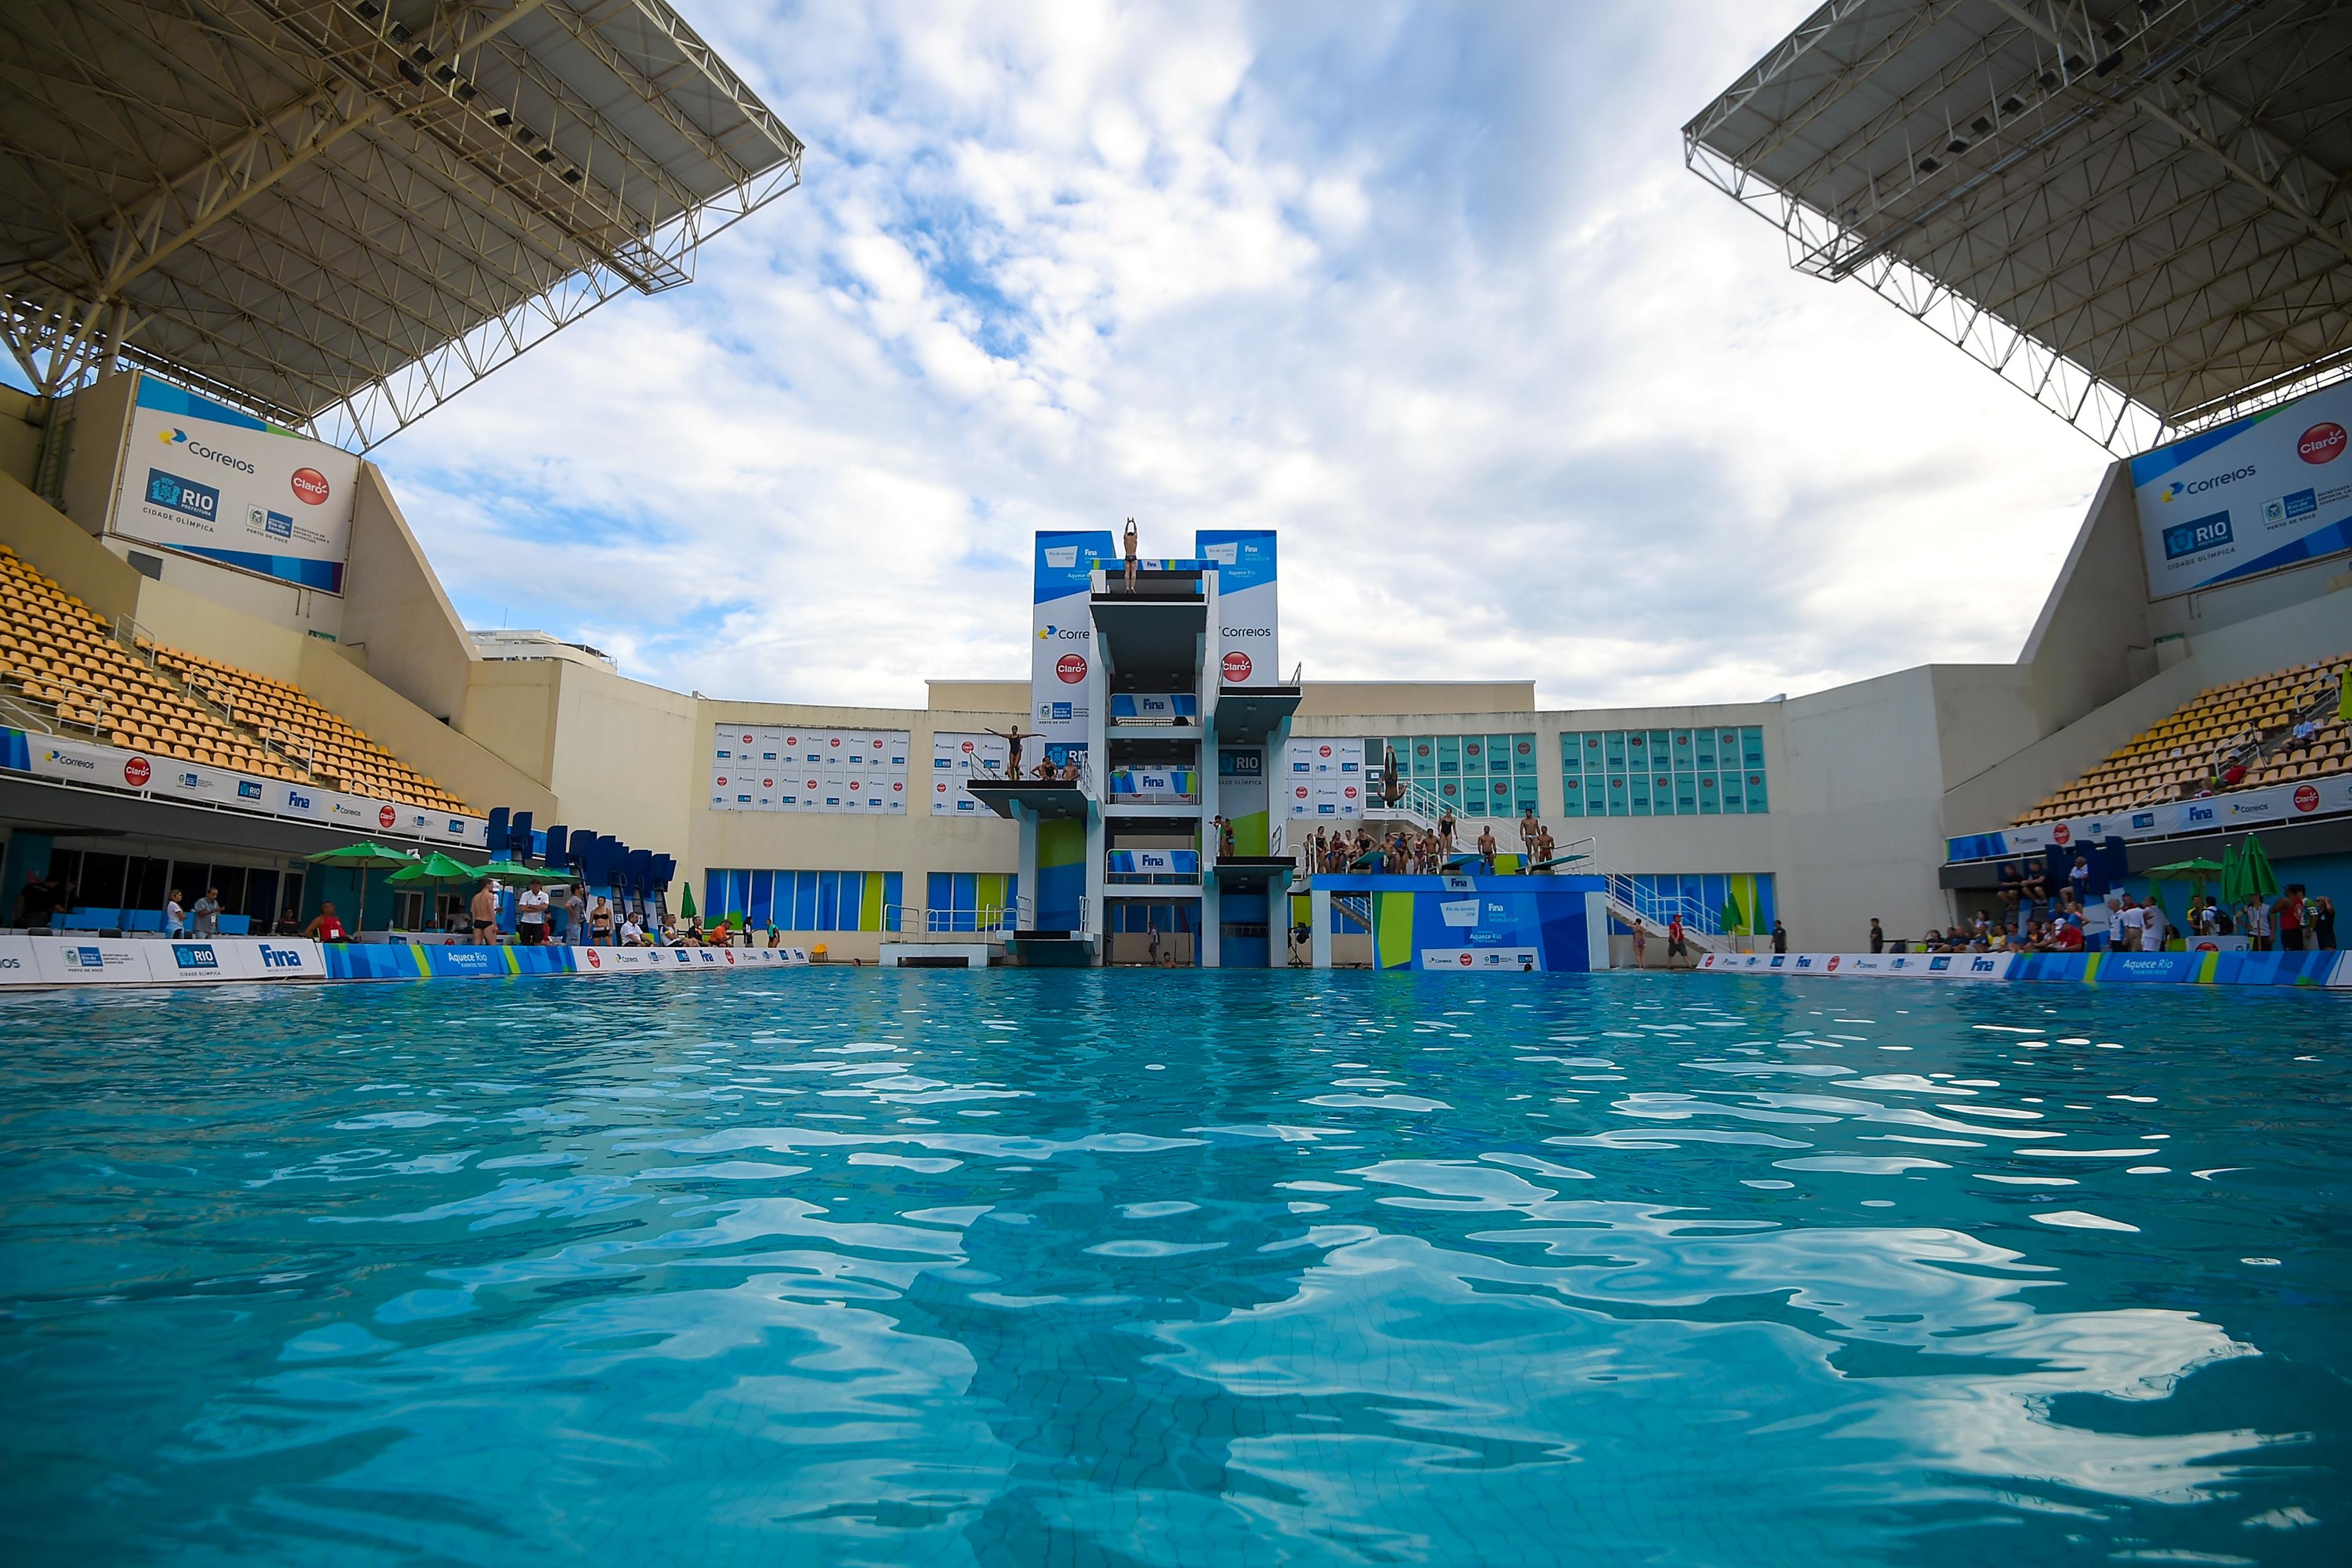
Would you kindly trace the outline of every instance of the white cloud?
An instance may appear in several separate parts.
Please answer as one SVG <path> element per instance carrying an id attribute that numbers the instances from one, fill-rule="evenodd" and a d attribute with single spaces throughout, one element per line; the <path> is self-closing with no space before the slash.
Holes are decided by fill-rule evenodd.
<path id="1" fill-rule="evenodd" d="M 1182 550 L 1195 527 L 1276 525 L 1284 537 L 1285 660 L 1322 678 L 1534 676 L 1547 703 L 1754 699 L 1938 659 L 2013 658 L 2104 462 L 2089 443 L 1854 284 L 1836 289 L 1787 272 L 1778 236 L 1681 168 L 1679 124 L 1802 14 L 1802 5 L 1511 8 L 890 5 L 697 5 L 694 21 L 811 144 L 804 187 L 713 242 L 691 289 L 612 304 L 401 437 L 380 454 L 453 595 L 471 619 L 540 625 L 621 650 L 633 675 L 743 698 L 919 702 L 922 678 L 1024 669 L 1029 531 L 1141 520 L 1148 549 Z"/>

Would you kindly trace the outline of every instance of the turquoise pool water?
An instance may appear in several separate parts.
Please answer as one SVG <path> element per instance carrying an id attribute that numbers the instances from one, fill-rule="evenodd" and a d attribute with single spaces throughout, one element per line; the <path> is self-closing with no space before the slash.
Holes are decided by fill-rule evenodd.
<path id="1" fill-rule="evenodd" d="M 864 971 L 19 999 L 0 1003 L 7 1071 L 0 1169 L 0 1555 L 28 1563 L 1039 1564 L 2344 1563 L 2352 1539 L 2347 999 L 2323 995 L 1720 979 Z"/>

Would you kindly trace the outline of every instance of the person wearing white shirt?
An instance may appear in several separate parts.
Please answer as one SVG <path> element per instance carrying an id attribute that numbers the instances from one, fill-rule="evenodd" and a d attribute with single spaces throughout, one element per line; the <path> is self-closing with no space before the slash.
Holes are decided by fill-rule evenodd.
<path id="1" fill-rule="evenodd" d="M 185 922 L 181 889 L 173 889 L 165 902 L 163 913 L 163 929 L 167 937 L 176 938 L 185 936 Z"/>
<path id="2" fill-rule="evenodd" d="M 535 945 L 544 940 L 550 901 L 549 895 L 543 887 L 530 886 L 519 892 L 516 902 L 517 938 L 523 945 Z"/>
<path id="3" fill-rule="evenodd" d="M 2259 896 L 2250 896 L 2244 907 L 2242 929 L 2252 951 L 2269 952 L 2271 932 L 2269 911 Z"/>
<path id="4" fill-rule="evenodd" d="M 2122 951 L 2136 952 L 2143 950 L 2146 919 L 2145 910 L 2127 896 L 2124 899 L 2120 915 L 2120 933 L 2115 944 Z"/>
<path id="5" fill-rule="evenodd" d="M 619 945 L 626 947 L 636 947 L 645 945 L 645 931 L 633 912 L 624 918 L 619 933 Z"/>

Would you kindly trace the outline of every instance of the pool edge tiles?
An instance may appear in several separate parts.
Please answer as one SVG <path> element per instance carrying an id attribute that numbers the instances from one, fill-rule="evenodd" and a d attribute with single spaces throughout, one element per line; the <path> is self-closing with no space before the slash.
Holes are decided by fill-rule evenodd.
<path id="1" fill-rule="evenodd" d="M 811 959 L 805 949 L 463 946 L 407 943 L 325 944 L 300 939 L 176 940 L 0 936 L 0 991 L 251 983 L 299 984 L 646 973 L 723 973 L 809 965 Z"/>
<path id="2" fill-rule="evenodd" d="M 2006 952 L 1936 954 L 1801 953 L 1706 953 L 1696 968 L 1699 973 L 1875 978 L 2061 983 L 2093 984 L 2207 984 L 2352 989 L 2352 954 L 2339 952 L 2223 952 L 2207 949 L 2193 952 L 2084 953 Z"/>

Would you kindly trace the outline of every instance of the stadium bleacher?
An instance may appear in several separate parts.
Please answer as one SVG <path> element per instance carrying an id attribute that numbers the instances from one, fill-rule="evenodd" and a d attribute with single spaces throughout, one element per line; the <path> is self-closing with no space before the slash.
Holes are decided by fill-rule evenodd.
<path id="1" fill-rule="evenodd" d="M 293 687 L 140 637 L 127 649 L 98 615 L 6 548 L 0 545 L 0 688 L 62 734 L 86 734 L 96 742 L 263 777 L 306 783 L 464 815 L 468 809 L 445 790 Z"/>
<path id="2" fill-rule="evenodd" d="M 2013 826 L 2107 814 L 2207 791 L 2254 789 L 2352 771 L 2352 731 L 2338 715 L 2338 685 L 2352 669 L 2352 653 L 2210 688 L 2080 777 L 2014 819 Z M 2317 726 L 2310 736 L 2297 741 L 2293 731 L 2305 721 Z M 2239 777 L 2228 779 L 2232 768 L 2243 769 Z"/>
<path id="3" fill-rule="evenodd" d="M 296 687 L 196 655 L 157 646 L 141 638 L 142 650 L 152 650 L 156 665 L 224 709 L 264 742 L 307 763 L 311 771 L 346 791 L 463 814 L 467 805 Z"/>

